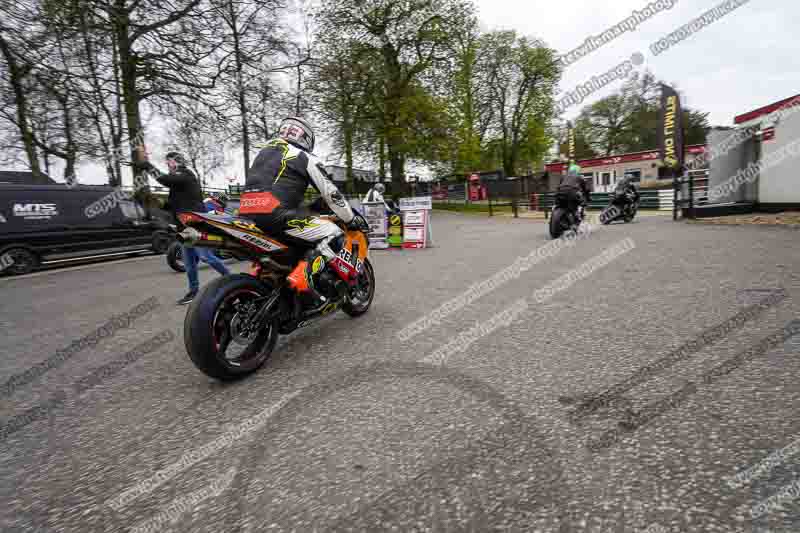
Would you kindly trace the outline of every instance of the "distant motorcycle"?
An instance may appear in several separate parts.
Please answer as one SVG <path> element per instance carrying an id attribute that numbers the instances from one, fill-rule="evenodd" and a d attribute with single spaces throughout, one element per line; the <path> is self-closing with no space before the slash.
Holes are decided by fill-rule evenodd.
<path id="1" fill-rule="evenodd" d="M 617 193 L 613 192 L 610 197 L 611 203 L 603 210 L 599 216 L 599 222 L 605 226 L 617 220 L 622 220 L 626 223 L 630 223 L 637 214 L 640 201 L 638 199 L 634 200 L 629 197 L 622 208 L 614 201 L 618 199 Z"/>
<path id="2" fill-rule="evenodd" d="M 585 211 L 583 206 L 570 206 L 570 202 L 565 194 L 560 192 L 555 194 L 555 205 L 551 214 L 549 228 L 550 234 L 553 239 L 559 238 L 568 231 L 572 231 L 577 233 L 579 228 L 585 217 Z"/>

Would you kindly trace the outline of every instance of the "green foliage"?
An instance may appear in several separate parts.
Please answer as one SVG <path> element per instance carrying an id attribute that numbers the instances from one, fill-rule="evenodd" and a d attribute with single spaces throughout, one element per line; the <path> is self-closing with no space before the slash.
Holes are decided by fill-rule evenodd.
<path id="1" fill-rule="evenodd" d="M 600 155 L 607 156 L 613 154 L 651 150 L 657 147 L 658 139 L 658 119 L 660 100 L 659 81 L 650 73 L 646 73 L 642 78 L 629 81 L 616 93 L 583 108 L 576 124 L 576 145 L 578 138 L 585 139 L 585 144 Z M 684 107 L 683 112 L 685 139 L 685 144 L 704 144 L 709 130 L 708 114 Z"/>

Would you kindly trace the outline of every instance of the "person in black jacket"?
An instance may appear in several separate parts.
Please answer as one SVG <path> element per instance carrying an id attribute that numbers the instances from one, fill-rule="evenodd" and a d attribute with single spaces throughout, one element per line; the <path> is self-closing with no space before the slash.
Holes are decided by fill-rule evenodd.
<path id="1" fill-rule="evenodd" d="M 173 221 L 180 230 L 184 228 L 178 219 L 178 214 L 185 212 L 206 212 L 200 183 L 192 171 L 188 169 L 185 158 L 179 152 L 169 152 L 166 156 L 166 162 L 169 170 L 169 174 L 162 173 L 148 161 L 136 165 L 148 170 L 159 183 L 170 189 L 166 207 L 172 215 Z M 199 291 L 199 283 L 197 267 L 199 261 L 203 260 L 223 276 L 231 274 L 222 260 L 214 254 L 211 249 L 199 247 L 192 247 L 184 245 L 182 250 L 184 263 L 189 283 L 189 292 L 176 303 L 184 306 L 192 301 Z"/>
<path id="2" fill-rule="evenodd" d="M 571 163 L 567 173 L 560 181 L 557 192 L 565 196 L 569 204 L 569 209 L 574 209 L 578 208 L 585 209 L 591 199 L 591 193 L 587 184 L 580 173 L 580 168 L 577 164 Z"/>
<path id="3" fill-rule="evenodd" d="M 612 204 L 624 211 L 629 210 L 635 202 L 639 201 L 640 195 L 637 189 L 633 183 L 630 177 L 626 176 L 617 183 L 613 196 Z"/>

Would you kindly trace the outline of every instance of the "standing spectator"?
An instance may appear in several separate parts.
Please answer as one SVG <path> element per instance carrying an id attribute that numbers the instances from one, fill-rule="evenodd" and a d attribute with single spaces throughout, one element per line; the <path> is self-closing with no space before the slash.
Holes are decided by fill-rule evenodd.
<path id="1" fill-rule="evenodd" d="M 370 190 L 364 198 L 363 203 L 372 202 L 379 202 L 383 203 L 385 207 L 387 212 L 391 212 L 391 209 L 384 199 L 383 193 L 385 192 L 385 186 L 381 183 L 376 183 Z"/>
<path id="2" fill-rule="evenodd" d="M 177 215 L 184 212 L 207 212 L 203 200 L 202 190 L 199 182 L 195 175 L 187 167 L 185 158 L 179 152 L 169 152 L 166 156 L 166 162 L 169 170 L 169 174 L 162 174 L 150 161 L 137 162 L 137 166 L 153 173 L 156 181 L 170 189 L 167 205 L 179 232 L 184 228 Z M 182 250 L 184 263 L 189 283 L 189 292 L 177 302 L 179 306 L 187 304 L 194 299 L 199 290 L 199 283 L 197 267 L 199 260 L 203 260 L 223 276 L 231 273 L 222 261 L 207 248 L 184 245 Z"/>

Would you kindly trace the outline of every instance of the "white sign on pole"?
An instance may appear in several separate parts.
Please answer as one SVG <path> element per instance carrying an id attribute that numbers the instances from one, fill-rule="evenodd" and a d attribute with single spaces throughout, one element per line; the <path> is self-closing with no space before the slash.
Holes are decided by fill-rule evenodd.
<path id="1" fill-rule="evenodd" d="M 403 248 L 412 248 L 417 249 L 430 247 L 433 244 L 430 220 L 430 212 L 432 209 L 432 196 L 424 196 L 426 197 L 402 198 L 399 201 L 399 207 L 403 214 L 404 237 Z"/>
<path id="2" fill-rule="evenodd" d="M 401 198 L 399 201 L 399 208 L 401 211 L 420 210 L 432 210 L 432 196 L 423 196 L 425 197 Z"/>

